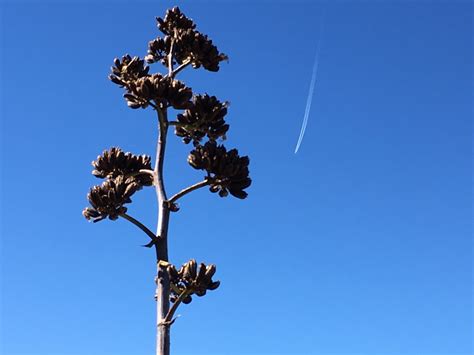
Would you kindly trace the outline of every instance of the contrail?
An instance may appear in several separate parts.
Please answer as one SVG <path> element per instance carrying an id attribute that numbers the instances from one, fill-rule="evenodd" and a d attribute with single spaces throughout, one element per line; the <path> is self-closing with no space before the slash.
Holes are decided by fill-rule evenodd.
<path id="1" fill-rule="evenodd" d="M 302 142 L 308 121 L 310 111 L 312 102 L 314 89 L 318 70 L 319 62 L 319 56 L 322 39 L 323 31 L 323 26 L 324 16 L 321 21 L 320 39 L 319 39 L 316 51 L 314 64 L 313 67 L 313 71 L 309 89 L 309 91 L 303 121 L 300 133 L 297 144 L 295 150 L 295 154 L 297 153 Z"/>

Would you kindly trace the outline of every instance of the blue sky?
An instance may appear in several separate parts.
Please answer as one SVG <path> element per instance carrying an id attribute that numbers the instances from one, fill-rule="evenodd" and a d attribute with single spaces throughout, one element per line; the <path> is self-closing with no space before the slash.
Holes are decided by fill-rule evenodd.
<path id="1" fill-rule="evenodd" d="M 172 327 L 173 354 L 260 354 L 377 355 L 472 354 L 472 263 L 472 2 L 374 2 L 192 2 L 177 3 L 231 59 L 218 73 L 188 70 L 179 77 L 197 92 L 207 92 L 232 103 L 227 117 L 231 127 L 226 145 L 250 156 L 253 182 L 247 200 L 223 199 L 203 189 L 181 200 L 181 211 L 171 217 L 170 258 L 177 266 L 191 258 L 217 264 L 221 288 L 179 309 L 181 316 Z M 154 19 L 175 2 L 77 2 L 73 3 L 8 1 L 1 4 L 1 183 L 1 353 L 7 355 L 142 355 L 153 353 L 155 332 L 154 251 L 139 247 L 148 239 L 125 220 L 89 224 L 81 214 L 89 187 L 100 182 L 90 174 L 90 162 L 105 149 L 115 145 L 138 154 L 153 154 L 156 130 L 153 112 L 127 109 L 121 90 L 106 79 L 114 57 L 127 53 L 144 56 L 147 42 L 158 35 Z M 166 168 L 167 188 L 170 194 L 203 178 L 185 162 L 190 148 L 171 135 Z M 304 112 L 323 8 L 326 22 L 314 99 L 305 138 L 297 156 L 294 151 Z M 157 208 L 152 189 L 138 192 L 128 212 L 154 229 Z"/>

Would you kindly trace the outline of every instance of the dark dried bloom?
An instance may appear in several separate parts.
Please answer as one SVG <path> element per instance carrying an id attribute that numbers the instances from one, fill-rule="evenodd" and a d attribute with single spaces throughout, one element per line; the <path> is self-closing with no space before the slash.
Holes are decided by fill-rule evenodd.
<path id="1" fill-rule="evenodd" d="M 164 19 L 157 17 L 156 19 L 158 23 L 157 26 L 164 34 L 169 35 L 173 35 L 175 30 L 182 30 L 195 29 L 196 26 L 194 22 L 183 14 L 178 7 L 171 8 L 173 9 L 168 9 L 165 15 Z"/>
<path id="2" fill-rule="evenodd" d="M 240 157 L 236 149 L 227 151 L 225 147 L 221 145 L 218 146 L 214 140 L 198 146 L 188 155 L 188 162 L 193 168 L 207 171 L 210 182 L 210 191 L 214 193 L 219 192 L 220 197 L 225 197 L 229 193 L 234 196 L 241 199 L 246 198 L 248 194 L 243 190 L 251 185 L 251 180 L 249 177 L 249 160 L 248 156 Z"/>
<path id="3" fill-rule="evenodd" d="M 119 147 L 113 147 L 108 150 L 106 150 L 91 163 L 94 168 L 92 172 L 95 177 L 112 179 L 122 175 L 126 177 L 132 177 L 142 186 L 151 186 L 153 182 L 153 178 L 150 174 L 138 172 L 143 169 L 152 170 L 150 156 L 146 155 L 137 156 L 129 152 L 123 152 Z"/>
<path id="4" fill-rule="evenodd" d="M 160 62 L 165 65 L 169 65 L 167 57 L 171 49 L 171 43 L 173 43 L 173 55 L 174 59 L 173 64 L 177 64 L 190 63 L 194 68 L 198 68 L 202 66 L 209 71 L 218 71 L 220 61 L 226 60 L 227 56 L 219 52 L 217 48 L 207 36 L 196 30 L 196 26 L 193 21 L 182 14 L 179 8 L 175 8 L 168 10 L 164 19 L 158 17 L 157 20 L 159 30 L 165 34 L 165 38 L 158 38 L 149 42 L 148 50 L 148 54 L 145 59 L 149 63 Z"/>
<path id="5" fill-rule="evenodd" d="M 186 144 L 192 141 L 197 145 L 206 135 L 211 140 L 217 140 L 219 137 L 225 139 L 225 135 L 229 128 L 229 125 L 225 123 L 224 117 L 227 113 L 228 102 L 221 103 L 216 97 L 205 94 L 193 97 L 192 106 L 183 113 L 177 116 L 177 120 L 180 124 L 175 127 L 175 134 L 183 139 Z"/>
<path id="6" fill-rule="evenodd" d="M 132 58 L 130 55 L 126 54 L 122 59 L 115 58 L 114 62 L 114 66 L 111 67 L 112 74 L 109 75 L 109 79 L 116 84 L 122 87 L 127 87 L 128 83 L 142 77 L 148 76 L 149 68 L 142 59 L 136 56 Z"/>
<path id="7" fill-rule="evenodd" d="M 190 60 L 192 66 L 196 69 L 202 66 L 207 70 L 214 72 L 219 71 L 219 63 L 229 58 L 224 54 L 219 52 L 217 48 L 208 37 L 208 36 L 196 31 L 187 30 L 180 33 L 177 41 L 179 50 L 177 51 L 176 58 L 179 63 L 183 62 L 187 59 Z"/>
<path id="8" fill-rule="evenodd" d="M 218 281 L 213 281 L 212 278 L 216 271 L 216 266 L 212 264 L 206 266 L 204 263 L 200 263 L 199 267 L 194 259 L 193 259 L 182 265 L 180 269 L 176 270 L 175 266 L 171 264 L 168 265 L 168 271 L 170 278 L 171 287 L 170 298 L 171 302 L 175 302 L 181 294 L 186 295 L 182 302 L 186 304 L 191 302 L 194 294 L 199 297 L 204 296 L 208 290 L 216 290 L 221 283 Z"/>
<path id="9" fill-rule="evenodd" d="M 156 62 L 160 62 L 165 65 L 168 65 L 167 57 L 171 47 L 171 42 L 172 38 L 168 35 L 163 38 L 159 37 L 153 40 L 148 43 L 148 53 L 145 57 L 145 61 L 150 64 Z"/>
<path id="10" fill-rule="evenodd" d="M 145 77 L 143 77 L 129 83 L 126 94 L 123 94 L 128 106 L 132 108 L 146 108 L 149 104 L 152 101 L 165 107 L 171 106 L 176 109 L 184 109 L 190 107 L 191 105 L 192 90 L 180 81 L 171 78 L 158 73 Z"/>
<path id="11" fill-rule="evenodd" d="M 83 214 L 85 218 L 94 222 L 97 222 L 108 217 L 110 220 L 116 220 L 120 214 L 125 213 L 128 209 L 122 205 L 132 202 L 130 197 L 142 187 L 133 179 L 128 179 L 122 176 L 119 176 L 115 179 L 107 180 L 99 186 L 93 186 L 87 196 L 87 197 L 92 207 L 88 207 L 83 210 Z"/>

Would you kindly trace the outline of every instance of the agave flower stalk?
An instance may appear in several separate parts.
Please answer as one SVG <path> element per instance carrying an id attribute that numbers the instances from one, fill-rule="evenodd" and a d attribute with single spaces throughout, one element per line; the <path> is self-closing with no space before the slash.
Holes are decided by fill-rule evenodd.
<path id="1" fill-rule="evenodd" d="M 159 236 L 159 241 L 155 246 L 157 261 L 157 285 L 156 289 L 157 311 L 157 344 L 156 342 L 157 355 L 167 355 L 170 351 L 170 323 L 166 321 L 166 317 L 169 311 L 170 285 L 168 272 L 162 262 L 168 262 L 168 233 L 170 210 L 167 200 L 166 190 L 164 185 L 163 170 L 165 155 L 166 143 L 168 128 L 167 113 L 166 109 L 158 108 L 159 124 L 159 136 L 157 146 L 156 159 L 154 173 L 154 181 L 158 202 L 158 211 L 157 236 Z"/>
<path id="2" fill-rule="evenodd" d="M 177 74 L 188 67 L 205 69 L 212 72 L 218 72 L 220 62 L 228 58 L 221 53 L 208 37 L 196 30 L 196 25 L 176 7 L 167 11 L 165 18 L 157 18 L 157 25 L 163 36 L 148 42 L 148 53 L 144 59 L 128 55 L 115 59 L 110 80 L 125 90 L 124 98 L 131 109 L 152 109 L 156 112 L 158 131 L 155 162 L 152 170 L 150 156 L 144 155 L 138 156 L 115 147 L 105 151 L 92 162 L 94 176 L 105 179 L 103 183 L 92 188 L 87 196 L 91 206 L 83 210 L 86 219 L 96 222 L 106 219 L 115 220 L 121 218 L 133 224 L 146 234 L 150 240 L 144 247 L 155 247 L 157 266 L 156 286 L 157 318 L 156 355 L 170 355 L 170 331 L 177 308 L 182 304 L 190 304 L 192 296 L 203 297 L 208 290 L 215 290 L 220 284 L 212 279 L 216 271 L 215 265 L 198 264 L 193 259 L 184 264 L 179 270 L 169 262 L 168 247 L 168 230 L 171 212 L 179 211 L 177 201 L 184 196 L 202 187 L 209 186 L 210 191 L 224 197 L 230 195 L 245 200 L 251 181 L 249 174 L 249 157 L 240 157 L 236 149 L 228 150 L 216 141 L 225 139 L 230 126 L 225 121 L 228 104 L 220 101 L 214 96 L 194 94 L 192 90 L 176 78 Z M 185 188 L 168 198 L 163 173 L 169 126 L 175 127 L 175 133 L 186 144 L 193 143 L 194 148 L 188 156 L 188 163 L 195 169 L 206 171 L 204 179 Z M 127 214 L 132 195 L 146 186 L 154 186 L 158 202 L 157 228 L 155 233 L 137 219 Z M 165 66 L 166 74 L 156 73 L 150 74 L 149 64 L 160 63 Z M 183 111 L 172 121 L 168 121 L 169 107 Z"/>

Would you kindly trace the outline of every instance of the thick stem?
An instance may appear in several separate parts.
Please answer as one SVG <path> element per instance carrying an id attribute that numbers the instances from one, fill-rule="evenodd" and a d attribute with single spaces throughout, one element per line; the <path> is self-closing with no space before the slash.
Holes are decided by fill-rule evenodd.
<path id="1" fill-rule="evenodd" d="M 167 198 L 164 184 L 163 171 L 168 125 L 166 109 L 158 109 L 159 127 L 159 133 L 154 174 L 154 183 L 156 190 L 158 201 L 158 214 L 157 235 L 159 239 L 155 246 L 157 259 L 157 285 L 156 289 L 157 311 L 157 332 L 156 355 L 169 355 L 170 351 L 170 326 L 165 322 L 170 306 L 169 302 L 170 288 L 169 276 L 165 266 L 160 261 L 168 261 L 168 250 L 167 239 L 170 211 L 166 202 Z"/>

